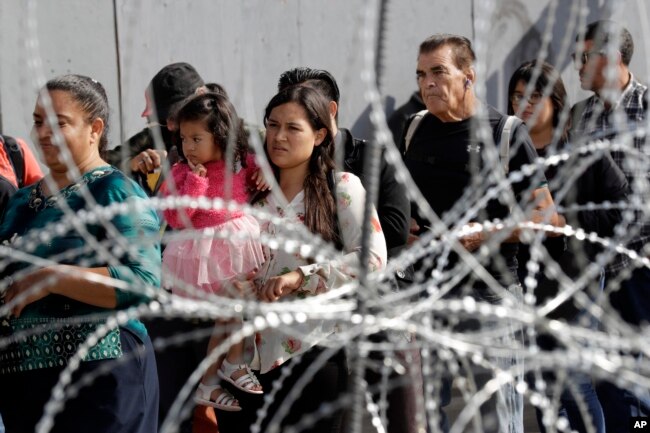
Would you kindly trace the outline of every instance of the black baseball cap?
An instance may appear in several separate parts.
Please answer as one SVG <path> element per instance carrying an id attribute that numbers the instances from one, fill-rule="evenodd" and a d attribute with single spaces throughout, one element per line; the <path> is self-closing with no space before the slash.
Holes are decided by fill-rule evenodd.
<path id="1" fill-rule="evenodd" d="M 149 102 L 154 104 L 157 116 L 161 124 L 164 123 L 169 116 L 171 107 L 182 101 L 189 96 L 195 93 L 196 89 L 204 85 L 204 81 L 193 66 L 184 62 L 180 62 L 167 65 L 160 70 L 152 79 L 147 88 L 147 95 Z M 142 115 L 144 117 L 152 114 L 149 103 Z"/>

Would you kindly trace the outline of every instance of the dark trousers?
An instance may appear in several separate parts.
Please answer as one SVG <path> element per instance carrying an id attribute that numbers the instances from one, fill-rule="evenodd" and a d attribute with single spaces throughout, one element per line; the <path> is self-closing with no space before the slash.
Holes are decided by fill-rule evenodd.
<path id="1" fill-rule="evenodd" d="M 606 432 L 603 410 L 592 382 L 590 375 L 580 372 L 575 371 L 570 374 L 570 380 L 578 394 L 574 395 L 571 389 L 568 387 L 561 391 L 560 400 L 561 405 L 557 415 L 566 418 L 569 422 L 571 429 L 581 433 L 585 433 L 589 432 L 587 424 L 592 428 L 595 433 L 602 433 Z M 546 433 L 546 429 L 543 423 L 543 413 L 537 406 L 535 410 L 539 428 L 541 433 Z M 547 390 L 554 387 L 555 376 L 549 373 L 542 376 L 547 385 Z M 578 402 L 583 402 L 586 406 L 588 414 L 590 418 L 589 423 L 587 423 L 579 407 Z M 531 386 L 534 387 L 535 378 L 533 374 L 528 374 L 527 379 Z"/>
<path id="2" fill-rule="evenodd" d="M 103 433 L 153 433 L 157 433 L 158 399 L 158 383 L 153 348 L 148 337 L 143 341 L 129 330 L 120 328 L 120 336 L 123 354 L 120 359 L 82 362 L 79 369 L 73 374 L 72 385 L 76 386 L 88 375 L 96 375 L 88 386 L 81 387 L 77 395 L 66 399 L 63 411 L 55 417 L 52 432 L 69 433 Z M 52 390 L 58 381 L 61 368 L 46 368 L 0 376 L 0 408 L 7 433 L 32 433 L 44 412 L 44 407 L 50 397 Z"/>
<path id="3" fill-rule="evenodd" d="M 510 372 L 516 379 L 500 386 L 480 407 L 468 424 L 463 427 L 465 431 L 477 428 L 486 433 L 498 433 L 502 432 L 519 433 L 523 432 L 523 397 L 515 391 L 515 385 L 523 379 L 523 368 L 519 352 L 523 347 L 523 339 L 522 330 L 515 320 L 508 318 L 475 319 L 462 317 L 452 319 L 433 325 L 451 329 L 469 342 L 495 348 L 501 348 L 504 354 L 487 356 L 488 362 L 503 370 Z M 430 425 L 430 430 L 447 432 L 449 423 L 445 408 L 451 401 L 452 378 L 444 366 L 450 361 L 444 361 L 435 351 L 429 360 L 432 376 L 424 378 L 425 382 L 430 382 L 435 393 L 434 398 L 439 398 L 439 421 L 437 429 Z M 472 384 L 479 390 L 495 377 L 495 370 L 480 363 L 475 363 L 469 356 L 467 360 L 459 359 L 460 366 L 459 373 L 469 379 L 464 389 L 473 394 Z M 469 291 L 474 298 L 480 301 L 498 305 L 504 303 L 503 294 L 495 293 L 475 285 Z M 522 298 L 520 285 L 511 285 L 508 290 L 510 299 L 515 306 Z M 423 364 L 427 361 L 423 359 Z"/>
<path id="4" fill-rule="evenodd" d="M 600 401 L 605 415 L 605 431 L 615 433 L 625 433 L 629 432 L 629 421 L 631 417 L 650 417 L 650 396 L 646 395 L 645 398 L 638 396 L 627 390 L 618 387 L 614 384 L 610 382 L 605 381 L 597 384 L 596 389 Z"/>
<path id="5" fill-rule="evenodd" d="M 159 422 L 161 426 L 166 419 L 173 404 L 179 395 L 182 388 L 207 354 L 208 341 L 215 325 L 214 321 L 176 318 L 155 318 L 144 322 L 156 347 L 155 352 L 160 389 Z M 174 423 L 180 425 L 179 432 L 184 433 L 192 432 L 191 412 L 186 412 L 184 416 L 174 418 Z M 193 397 L 194 391 L 188 397 Z"/>
<path id="6" fill-rule="evenodd" d="M 386 409 L 385 407 L 386 433 L 413 433 L 420 432 L 425 423 L 423 411 L 423 397 L 421 363 L 418 348 L 408 350 L 391 350 L 386 352 L 374 351 L 370 352 L 368 357 L 369 365 L 365 370 L 365 378 L 374 402 L 381 406 L 381 399 L 385 397 Z M 393 369 L 383 372 L 384 360 L 394 358 L 404 367 L 405 371 L 400 374 Z M 382 332 L 369 336 L 370 341 L 379 343 L 391 341 L 386 333 Z M 352 426 L 348 425 L 351 420 L 345 417 L 343 421 L 343 432 L 351 431 Z M 418 424 L 418 415 L 422 415 L 422 419 Z M 403 344 L 406 340 L 402 337 L 396 336 L 396 338 L 404 339 Z"/>
<path id="7" fill-rule="evenodd" d="M 270 424 L 274 416 L 280 410 L 288 395 L 295 387 L 296 382 L 303 376 L 308 368 L 323 350 L 319 348 L 313 348 L 302 356 L 300 361 L 293 358 L 280 366 L 264 374 L 256 373 L 262 385 L 266 395 L 258 396 L 238 391 L 232 387 L 228 388 L 239 401 L 242 408 L 241 412 L 227 412 L 216 410 L 220 433 L 249 433 L 257 418 L 257 411 L 263 406 L 265 397 L 271 393 L 277 381 L 282 380 L 280 387 L 273 396 L 272 401 L 261 423 L 261 432 L 282 432 L 287 427 L 305 420 L 310 414 L 318 416 L 318 412 L 326 402 L 334 402 L 345 393 L 347 384 L 347 371 L 344 352 L 338 352 L 320 369 L 291 405 L 287 413 L 279 425 L 275 425 L 275 431 Z M 297 428 L 302 433 L 336 433 L 340 431 L 343 410 L 338 410 L 333 413 L 319 419 L 309 428 Z M 289 375 L 284 378 L 287 369 L 291 369 Z"/>
<path id="8" fill-rule="evenodd" d="M 569 375 L 569 382 L 572 386 L 567 385 L 561 390 L 558 416 L 563 416 L 568 420 L 571 428 L 579 433 L 587 433 L 588 426 L 593 428 L 594 433 L 606 433 L 603 410 L 590 375 L 580 371 L 571 371 Z M 566 320 L 570 324 L 576 325 L 588 323 L 591 329 L 598 329 L 599 324 L 597 319 L 592 316 L 585 309 L 580 309 L 573 314 L 567 315 Z M 551 351 L 562 347 L 555 337 L 543 333 L 537 336 L 537 344 L 542 350 Z M 555 388 L 556 376 L 553 371 L 540 372 L 541 376 L 537 379 L 543 379 L 547 385 L 547 392 Z M 546 429 L 543 423 L 543 414 L 537 406 L 535 409 L 539 428 L 542 433 L 546 433 Z M 578 401 L 585 404 L 589 419 L 585 418 L 579 407 Z M 598 293 L 602 292 L 604 284 L 604 274 L 598 282 Z M 532 372 L 528 376 L 529 383 L 533 388 L 536 377 Z M 593 300 L 596 297 L 592 295 Z"/>
<path id="9" fill-rule="evenodd" d="M 631 390 L 621 388 L 610 382 L 604 381 L 596 384 L 596 390 L 603 409 L 605 420 L 605 430 L 609 433 L 627 432 L 629 417 L 640 416 L 650 417 L 650 393 L 647 389 L 643 395 L 634 394 Z M 620 286 L 610 293 L 609 298 L 612 306 L 628 324 L 635 325 L 648 324 L 650 320 L 650 270 L 644 267 L 634 270 L 629 278 L 622 282 Z"/>

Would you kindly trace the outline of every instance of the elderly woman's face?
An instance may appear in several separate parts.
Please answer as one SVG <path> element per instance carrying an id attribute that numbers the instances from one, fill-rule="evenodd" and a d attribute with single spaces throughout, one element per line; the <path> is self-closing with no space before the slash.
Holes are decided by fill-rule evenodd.
<path id="1" fill-rule="evenodd" d="M 98 140 L 97 134 L 93 130 L 93 125 L 87 120 L 87 115 L 69 92 L 57 90 L 49 92 L 53 114 L 64 141 L 76 166 L 91 157 L 93 152 L 97 152 Z M 61 151 L 54 138 L 54 133 L 48 121 L 45 109 L 39 97 L 34 110 L 33 117 L 34 122 L 32 132 L 32 138 L 40 145 L 45 163 L 50 169 L 58 168 L 66 168 Z"/>

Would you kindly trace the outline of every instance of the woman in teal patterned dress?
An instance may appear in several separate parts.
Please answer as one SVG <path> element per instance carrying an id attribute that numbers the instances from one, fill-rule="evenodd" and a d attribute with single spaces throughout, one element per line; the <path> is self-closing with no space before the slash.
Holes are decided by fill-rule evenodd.
<path id="1" fill-rule="evenodd" d="M 153 350 L 145 328 L 135 315 L 116 314 L 117 310 L 134 313 L 138 305 L 148 302 L 159 288 L 161 265 L 158 216 L 147 204 L 146 195 L 137 185 L 103 160 L 101 155 L 106 148 L 109 112 L 105 90 L 97 81 L 78 75 L 65 75 L 49 81 L 39 96 L 34 112 L 33 138 L 40 146 L 42 157 L 50 172 L 47 178 L 30 187 L 19 190 L 10 202 L 0 225 L 0 270 L 5 277 L 0 284 L 3 299 L 0 303 L 0 411 L 8 432 L 32 431 L 45 412 L 45 406 L 66 366 L 73 372 L 70 384 L 64 388 L 63 406 L 55 417 L 52 432 L 153 432 L 157 430 L 158 386 Z M 111 322 L 120 317 L 119 326 Z"/>

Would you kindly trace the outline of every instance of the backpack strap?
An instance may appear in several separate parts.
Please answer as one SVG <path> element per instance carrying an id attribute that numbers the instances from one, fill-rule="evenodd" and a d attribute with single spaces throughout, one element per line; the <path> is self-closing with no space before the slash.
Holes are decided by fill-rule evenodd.
<path id="1" fill-rule="evenodd" d="M 408 150 L 409 146 L 413 136 L 417 129 L 421 120 L 428 111 L 426 109 L 418 112 L 413 116 L 411 121 L 408 127 L 405 137 L 405 142 L 404 155 Z"/>
<path id="2" fill-rule="evenodd" d="M 19 189 L 24 186 L 24 181 L 25 165 L 24 158 L 21 147 L 13 137 L 0 135 L 0 139 L 11 164 L 16 177 L 17 184 Z"/>
<path id="3" fill-rule="evenodd" d="M 518 119 L 516 116 L 508 116 L 505 121 L 502 128 L 499 147 L 500 162 L 507 176 L 509 172 L 509 168 L 511 137 L 512 130 L 513 130 Z"/>
<path id="4" fill-rule="evenodd" d="M 506 175 L 509 173 L 509 166 L 511 137 L 512 131 L 520 121 L 516 116 L 508 116 L 503 124 L 500 137 L 500 143 L 499 147 L 500 151 L 500 160 Z M 405 137 L 405 142 L 404 155 L 408 150 L 412 138 L 416 131 L 422 119 L 427 112 L 427 110 L 422 110 L 414 115 L 408 127 Z"/>

